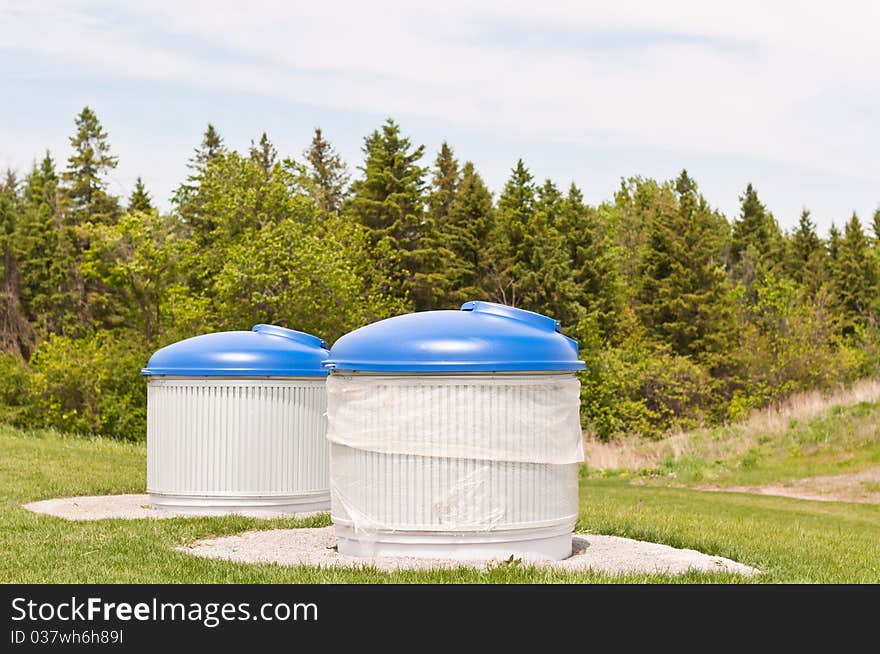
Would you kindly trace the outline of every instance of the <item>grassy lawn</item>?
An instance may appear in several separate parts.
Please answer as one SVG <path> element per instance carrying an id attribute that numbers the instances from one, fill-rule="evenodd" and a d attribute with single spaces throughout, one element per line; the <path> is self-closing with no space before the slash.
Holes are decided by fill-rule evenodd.
<path id="1" fill-rule="evenodd" d="M 728 557 L 760 568 L 766 573 L 752 579 L 716 573 L 694 573 L 682 576 L 582 574 L 553 573 L 522 567 L 499 567 L 485 573 L 473 570 L 385 573 L 372 570 L 333 570 L 225 563 L 171 551 L 172 546 L 207 537 L 258 529 L 325 526 L 329 518 L 258 520 L 236 517 L 156 520 L 77 522 L 33 514 L 19 507 L 23 502 L 70 495 L 142 492 L 145 486 L 145 448 L 141 446 L 0 427 L 0 582 L 217 583 L 542 582 L 880 582 L 880 506 L 818 502 L 734 493 L 710 493 L 684 488 L 630 483 L 632 475 L 619 472 L 604 476 L 583 468 L 579 530 L 645 539 Z M 795 448 L 782 441 L 758 457 L 758 470 L 775 470 L 779 450 L 814 461 L 812 446 Z M 856 407 L 842 418 L 857 422 L 872 414 L 875 426 L 880 412 L 877 407 Z M 847 445 L 858 453 L 848 459 L 876 461 L 876 441 L 863 446 Z M 822 468 L 820 447 L 814 465 Z M 732 470 L 740 469 L 733 463 L 724 463 Z M 830 416 L 839 424 L 842 416 Z"/>
<path id="2" fill-rule="evenodd" d="M 644 461 L 638 465 L 604 471 L 604 477 L 622 475 L 631 479 L 635 476 L 648 484 L 726 487 L 760 485 L 818 476 L 851 473 L 867 468 L 880 466 L 880 402 L 860 402 L 849 406 L 833 405 L 820 414 L 807 419 L 791 418 L 783 421 L 775 420 L 768 425 L 745 423 L 710 429 L 698 430 L 669 439 L 678 443 L 660 443 L 669 450 L 664 453 L 651 450 L 657 446 L 650 443 L 632 445 L 635 449 L 642 447 Z M 603 471 L 591 470 L 589 476 L 603 477 Z"/>

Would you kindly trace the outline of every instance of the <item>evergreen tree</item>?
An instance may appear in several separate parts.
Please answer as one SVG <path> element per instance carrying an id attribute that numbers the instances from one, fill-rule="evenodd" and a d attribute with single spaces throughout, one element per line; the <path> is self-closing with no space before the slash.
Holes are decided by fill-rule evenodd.
<path id="1" fill-rule="evenodd" d="M 709 211 L 697 190 L 697 185 L 684 170 L 674 184 L 678 198 L 678 207 L 671 211 L 663 210 L 656 214 L 649 229 L 648 248 L 642 263 L 642 285 L 639 291 L 638 313 L 644 325 L 661 343 L 668 344 L 675 354 L 701 357 L 724 354 L 730 344 L 730 309 L 726 275 L 719 264 L 716 216 Z"/>
<path id="2" fill-rule="evenodd" d="M 880 206 L 875 210 L 873 215 L 872 228 L 875 244 L 875 246 L 880 244 Z"/>
<path id="3" fill-rule="evenodd" d="M 563 206 L 563 195 L 552 180 L 546 179 L 544 184 L 536 189 L 536 210 L 546 212 L 548 223 L 555 226 L 555 224 Z"/>
<path id="4" fill-rule="evenodd" d="M 378 252 L 377 265 L 384 279 L 388 281 L 387 292 L 396 297 L 406 298 L 412 289 L 414 277 L 421 269 L 418 252 L 423 231 L 425 210 L 424 179 L 427 170 L 418 164 L 424 153 L 424 146 L 413 147 L 409 138 L 403 136 L 397 123 L 388 118 L 381 128 L 366 137 L 363 148 L 365 160 L 361 168 L 363 176 L 352 184 L 352 194 L 348 206 L 351 216 L 367 228 L 374 251 Z"/>
<path id="5" fill-rule="evenodd" d="M 431 289 L 430 303 L 437 308 L 453 308 L 467 301 L 485 297 L 484 284 L 489 263 L 488 242 L 494 223 L 494 209 L 490 192 L 472 163 L 467 161 L 462 168 L 455 195 L 445 219 L 439 223 L 426 243 L 425 265 L 432 272 L 420 281 Z"/>
<path id="6" fill-rule="evenodd" d="M 792 255 L 798 265 L 803 266 L 815 252 L 820 251 L 822 246 L 821 241 L 816 232 L 816 227 L 810 216 L 809 210 L 803 209 L 799 219 L 798 226 L 792 237 Z"/>
<path id="7" fill-rule="evenodd" d="M 202 215 L 202 208 L 198 196 L 199 187 L 207 172 L 209 165 L 226 151 L 223 139 L 213 125 L 209 123 L 203 135 L 200 145 L 195 148 L 192 155 L 187 163 L 187 167 L 190 171 L 185 182 L 178 187 L 174 194 L 173 201 L 182 220 L 197 229 L 209 224 L 210 219 Z"/>
<path id="8" fill-rule="evenodd" d="M 868 241 L 857 215 L 855 212 L 845 226 L 844 235 L 839 244 L 839 250 L 834 271 L 836 292 L 842 303 L 845 316 L 849 325 L 864 322 L 876 308 L 878 273 L 875 260 L 870 254 Z"/>
<path id="9" fill-rule="evenodd" d="M 625 295 L 618 269 L 619 264 L 605 226 L 600 223 L 598 211 L 584 204 L 582 191 L 572 182 L 565 198 L 556 224 L 562 236 L 572 268 L 574 281 L 577 291 L 575 301 L 585 313 L 587 328 L 597 330 L 600 340 L 606 341 L 613 339 L 625 329 L 623 315 L 625 307 Z"/>
<path id="10" fill-rule="evenodd" d="M 498 203 L 498 218 L 492 239 L 493 268 L 490 281 L 492 297 L 502 303 L 548 314 L 567 324 L 572 324 L 580 316 L 575 302 L 576 290 L 572 276 L 571 263 L 565 247 L 564 239 L 554 225 L 562 207 L 562 196 L 554 184 L 549 180 L 536 190 L 531 174 L 520 159 L 513 170 Z"/>
<path id="11" fill-rule="evenodd" d="M 252 139 L 249 151 L 250 158 L 260 166 L 260 167 L 267 175 L 277 161 L 277 152 L 267 136 L 266 132 L 263 132 L 258 143 L 256 145 Z"/>
<path id="12" fill-rule="evenodd" d="M 71 231 L 62 221 L 64 195 L 59 190 L 59 180 L 52 157 L 47 151 L 39 166 L 35 165 L 26 179 L 23 203 L 19 219 L 16 225 L 14 251 L 18 264 L 22 290 L 22 302 L 25 313 L 39 335 L 57 334 L 61 335 L 75 332 L 79 322 L 76 310 L 78 301 L 75 289 L 76 267 L 75 254 Z"/>
<path id="13" fill-rule="evenodd" d="M 32 328 L 23 314 L 20 299 L 20 289 L 18 271 L 13 251 L 15 226 L 20 205 L 19 186 L 15 173 L 11 170 L 7 170 L 5 179 L 0 184 L 0 255 L 3 263 L 2 274 L 0 278 L 0 351 L 14 354 L 20 356 L 30 348 Z"/>
<path id="14" fill-rule="evenodd" d="M 444 141 L 435 161 L 430 190 L 428 197 L 428 221 L 436 226 L 442 225 L 449 215 L 452 206 L 455 200 L 460 180 L 459 164 L 451 147 Z"/>
<path id="15" fill-rule="evenodd" d="M 536 193 L 533 178 L 523 161 L 519 158 L 498 200 L 496 224 L 491 240 L 492 264 L 489 283 L 490 296 L 496 301 L 513 306 L 518 306 L 518 287 L 519 281 L 516 276 L 515 263 L 523 257 L 525 234 L 534 211 Z"/>
<path id="16" fill-rule="evenodd" d="M 740 216 L 733 224 L 730 252 L 734 275 L 742 280 L 747 290 L 762 270 L 772 270 L 782 263 L 784 244 L 779 226 L 759 198 L 752 184 L 748 184 L 744 194 L 740 196 L 741 206 Z"/>
<path id="17" fill-rule="evenodd" d="M 803 284 L 811 295 L 817 291 L 826 280 L 825 263 L 825 253 L 822 242 L 817 233 L 815 225 L 810 216 L 809 210 L 803 209 L 797 227 L 788 240 L 787 272 L 788 276 L 798 282 Z"/>
<path id="18" fill-rule="evenodd" d="M 422 236 L 417 254 L 420 264 L 420 270 L 415 274 L 411 292 L 415 310 L 425 310 L 439 308 L 448 308 L 443 305 L 444 297 L 451 289 L 452 280 L 460 275 L 461 271 L 454 271 L 449 267 L 459 265 L 452 261 L 456 255 L 454 246 L 449 240 L 454 238 L 458 226 L 448 224 L 450 218 L 449 214 L 456 195 L 459 182 L 459 166 L 451 147 L 444 141 L 436 158 L 427 199 L 427 207 Z"/>
<path id="19" fill-rule="evenodd" d="M 341 156 L 324 137 L 321 129 L 316 127 L 310 146 L 304 153 L 305 158 L 308 163 L 309 177 L 313 186 L 313 198 L 321 210 L 330 215 L 336 215 L 340 213 L 347 195 L 348 185 L 350 177 L 345 164 Z"/>
<path id="20" fill-rule="evenodd" d="M 118 202 L 116 198 L 108 194 L 106 176 L 117 166 L 118 158 L 112 155 L 107 135 L 94 112 L 86 105 L 76 119 L 76 134 L 70 138 L 70 143 L 74 151 L 68 159 L 68 166 L 63 176 L 69 201 L 70 224 L 77 225 L 87 221 L 96 222 L 113 222 L 118 216 Z"/>
<path id="21" fill-rule="evenodd" d="M 131 213 L 139 211 L 142 212 L 150 212 L 153 208 L 150 196 L 146 189 L 140 176 L 138 176 L 136 182 L 135 187 L 128 201 L 128 211 Z"/>
<path id="22" fill-rule="evenodd" d="M 836 267 L 839 261 L 840 253 L 840 244 L 842 239 L 840 230 L 833 221 L 829 230 L 829 237 L 827 245 L 827 252 L 829 261 L 829 265 L 832 271 L 832 274 L 836 274 Z"/>

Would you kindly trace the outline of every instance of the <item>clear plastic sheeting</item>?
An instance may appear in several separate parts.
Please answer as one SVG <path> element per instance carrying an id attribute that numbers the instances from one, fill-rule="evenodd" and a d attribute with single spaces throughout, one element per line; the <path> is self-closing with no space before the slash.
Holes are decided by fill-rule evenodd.
<path id="1" fill-rule="evenodd" d="M 578 512 L 578 464 L 538 464 L 441 458 L 367 452 L 333 444 L 331 448 L 331 492 L 332 516 L 335 523 L 351 527 L 361 536 L 383 531 L 478 532 L 560 526 L 573 527 Z"/>
<path id="2" fill-rule="evenodd" d="M 579 413 L 580 383 L 573 374 L 473 375 L 421 377 L 331 374 L 327 380 L 328 422 L 328 441 L 356 449 L 382 453 L 506 462 L 561 464 L 581 463 L 584 457 Z"/>
<path id="3" fill-rule="evenodd" d="M 447 534 L 480 533 L 571 533 L 578 512 L 578 465 L 583 459 L 582 433 L 579 422 L 579 382 L 573 374 L 534 374 L 423 376 L 341 375 L 333 372 L 328 379 L 328 439 L 331 443 L 331 515 L 337 526 L 352 530 L 360 541 L 381 540 L 391 533 Z"/>

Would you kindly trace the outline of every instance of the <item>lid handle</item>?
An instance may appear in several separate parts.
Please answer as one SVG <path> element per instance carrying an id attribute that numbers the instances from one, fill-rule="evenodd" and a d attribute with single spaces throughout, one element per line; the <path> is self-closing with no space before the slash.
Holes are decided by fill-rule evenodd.
<path id="1" fill-rule="evenodd" d="M 559 321 L 544 315 L 529 311 L 495 303 L 480 301 L 468 301 L 461 306 L 461 311 L 471 311 L 475 313 L 489 314 L 525 323 L 535 328 L 552 332 L 561 332 L 561 325 Z"/>
<path id="2" fill-rule="evenodd" d="M 274 325 L 264 324 L 258 324 L 253 327 L 252 331 L 261 334 L 281 337 L 296 342 L 314 347 L 328 349 L 328 345 L 326 341 L 316 336 L 309 334 Z"/>

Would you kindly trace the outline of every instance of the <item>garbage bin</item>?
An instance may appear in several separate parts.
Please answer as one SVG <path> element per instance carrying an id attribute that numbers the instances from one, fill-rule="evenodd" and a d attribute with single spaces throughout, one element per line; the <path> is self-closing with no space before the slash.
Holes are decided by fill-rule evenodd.
<path id="1" fill-rule="evenodd" d="M 326 343 L 316 336 L 276 326 L 260 324 L 251 331 L 216 332 L 184 340 L 160 349 L 152 356 L 141 374 L 148 376 L 147 491 L 156 509 L 205 515 L 291 513 L 329 509 L 329 463 L 326 436 L 326 370 L 321 363 L 328 355 Z"/>
<path id="2" fill-rule="evenodd" d="M 584 458 L 579 416 L 579 383 L 575 372 L 583 369 L 576 342 L 562 334 L 557 320 L 535 313 L 488 302 L 468 302 L 458 311 L 430 311 L 394 317 L 355 330 L 336 341 L 328 359 L 328 434 L 331 450 L 331 511 L 340 553 L 358 556 L 395 555 L 466 560 L 515 557 L 526 559 L 561 559 L 571 555 L 571 537 L 578 510 L 578 465 Z"/>

